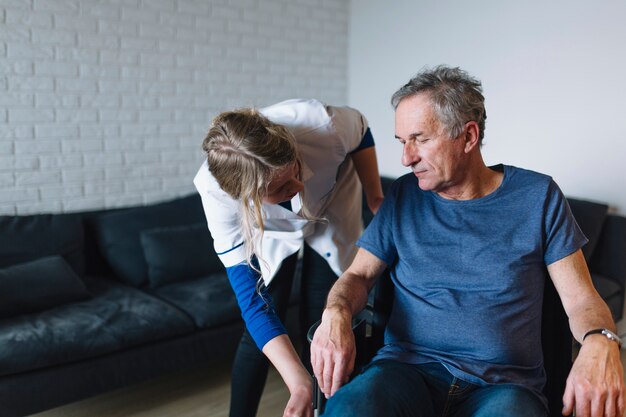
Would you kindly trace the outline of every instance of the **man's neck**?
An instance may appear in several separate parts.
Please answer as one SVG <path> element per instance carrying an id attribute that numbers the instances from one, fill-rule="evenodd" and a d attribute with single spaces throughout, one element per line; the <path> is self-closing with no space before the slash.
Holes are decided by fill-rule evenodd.
<path id="1" fill-rule="evenodd" d="M 501 185 L 504 175 L 503 173 L 491 169 L 484 165 L 473 170 L 469 170 L 464 176 L 463 180 L 454 186 L 448 187 L 444 190 L 437 192 L 440 197 L 451 200 L 470 200 L 480 198 L 488 195 L 494 192 Z"/>

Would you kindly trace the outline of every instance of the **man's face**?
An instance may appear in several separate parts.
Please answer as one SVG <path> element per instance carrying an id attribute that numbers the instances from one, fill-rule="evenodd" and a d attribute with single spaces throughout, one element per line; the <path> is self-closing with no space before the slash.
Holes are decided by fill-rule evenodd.
<path id="1" fill-rule="evenodd" d="M 410 168 L 419 180 L 419 187 L 423 190 L 431 190 L 445 197 L 454 186 L 460 183 L 465 166 L 464 138 L 465 129 L 458 138 L 452 139 L 444 132 L 432 108 L 426 92 L 403 99 L 397 106 L 395 116 L 395 131 L 396 137 L 403 146 L 402 159 L 402 164 Z"/>

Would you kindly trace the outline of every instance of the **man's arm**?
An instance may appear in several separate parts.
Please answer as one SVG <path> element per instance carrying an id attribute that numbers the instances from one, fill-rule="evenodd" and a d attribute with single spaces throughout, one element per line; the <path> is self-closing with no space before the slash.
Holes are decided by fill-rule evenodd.
<path id="1" fill-rule="evenodd" d="M 618 344 L 603 335 L 590 335 L 583 341 L 584 335 L 592 329 L 605 328 L 615 332 L 616 330 L 610 311 L 593 286 L 589 272 L 581 250 L 574 253 L 548 266 L 548 272 L 558 292 L 569 319 L 571 331 L 575 339 L 582 344 L 581 348 L 568 377 L 563 398 L 564 405 L 563 414 L 568 416 L 575 408 L 577 417 L 586 417 L 623 416 L 625 405 L 625 398 L 623 372 Z"/>
<path id="2" fill-rule="evenodd" d="M 348 379 L 353 370 L 356 351 L 354 337 L 351 325 L 353 316 L 359 312 L 365 307 L 369 292 L 378 277 L 387 266 L 384 262 L 369 252 L 360 248 L 353 262 L 346 272 L 342 274 L 330 290 L 326 307 L 322 315 L 322 321 L 315 333 L 311 346 L 311 363 L 321 391 L 328 397 L 334 394 Z"/>

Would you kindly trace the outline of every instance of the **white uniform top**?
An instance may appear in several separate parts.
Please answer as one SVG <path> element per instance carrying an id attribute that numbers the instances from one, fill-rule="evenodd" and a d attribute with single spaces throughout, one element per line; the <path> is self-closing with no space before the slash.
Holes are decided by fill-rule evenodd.
<path id="1" fill-rule="evenodd" d="M 327 221 L 309 221 L 298 215 L 301 207 L 300 193 L 291 200 L 293 212 L 278 205 L 263 203 L 264 228 L 259 264 L 265 284 L 268 285 L 285 258 L 299 250 L 305 240 L 318 254 L 325 258 L 334 272 L 339 275 L 349 266 L 356 252 L 355 242 L 362 232 L 361 207 L 361 186 L 351 159 L 348 154 L 359 146 L 368 127 L 366 119 L 356 110 L 348 107 L 327 106 L 316 100 L 293 99 L 260 110 L 268 119 L 289 129 L 295 138 L 303 164 L 304 203 L 312 215 Z M 205 160 L 193 181 L 200 194 L 209 228 L 214 240 L 214 248 L 226 268 L 246 261 L 240 220 L 242 216 L 239 202 L 222 190 L 209 170 Z"/>

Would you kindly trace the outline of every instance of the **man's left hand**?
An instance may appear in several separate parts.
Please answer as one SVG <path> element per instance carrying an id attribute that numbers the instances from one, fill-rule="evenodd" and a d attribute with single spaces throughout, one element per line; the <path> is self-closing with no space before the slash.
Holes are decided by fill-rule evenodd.
<path id="1" fill-rule="evenodd" d="M 624 384 L 623 368 L 620 359 L 620 351 L 617 344 L 602 335 L 591 335 L 584 342 L 574 363 L 567 380 L 563 401 L 563 415 L 570 415 L 575 409 L 577 417 L 620 417 L 624 416 L 626 394 Z"/>

